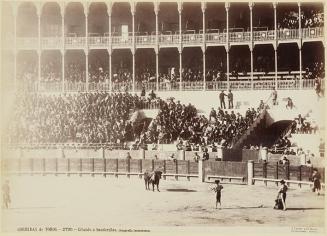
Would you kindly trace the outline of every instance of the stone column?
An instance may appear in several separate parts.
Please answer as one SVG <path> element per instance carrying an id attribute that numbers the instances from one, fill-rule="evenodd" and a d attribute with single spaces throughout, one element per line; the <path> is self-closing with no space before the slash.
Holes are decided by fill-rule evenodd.
<path id="1" fill-rule="evenodd" d="M 109 63 L 108 67 L 109 71 L 109 91 L 112 92 L 112 31 L 111 25 L 112 17 L 112 2 L 106 2 L 107 8 L 108 19 L 109 31 L 108 50 L 107 49 L 108 53 L 109 59 L 108 57 L 109 62 L 107 63 Z"/>
<path id="2" fill-rule="evenodd" d="M 327 45 L 327 38 L 326 34 L 327 30 L 327 25 L 325 22 L 324 24 L 324 28 L 323 28 L 325 33 L 324 34 L 323 47 L 324 45 L 324 61 L 325 59 L 324 67 L 326 73 L 327 70 L 327 65 L 326 61 L 327 51 L 326 43 Z M 324 17 L 326 17 L 327 15 L 327 4 L 324 0 L 323 4 L 324 10 Z"/>
<path id="3" fill-rule="evenodd" d="M 134 94 L 135 90 L 135 49 L 133 48 L 131 49 L 132 57 L 132 91 Z"/>
<path id="4" fill-rule="evenodd" d="M 41 79 L 41 57 L 42 53 L 41 48 L 41 15 L 42 7 L 41 3 L 37 3 L 36 7 L 37 11 L 36 10 L 38 21 L 38 46 L 37 50 L 38 56 L 38 90 L 40 89 Z"/>
<path id="5" fill-rule="evenodd" d="M 13 12 L 14 24 L 13 23 L 14 30 L 13 28 L 14 34 L 14 39 L 13 37 L 14 43 L 13 41 L 14 45 L 14 87 L 16 91 L 18 87 L 17 76 L 17 43 L 17 3 L 15 2 L 12 3 Z"/>
<path id="6" fill-rule="evenodd" d="M 159 91 L 159 48 L 157 47 L 155 48 L 156 62 L 156 91 Z"/>
<path id="7" fill-rule="evenodd" d="M 300 42 L 298 43 L 299 53 L 299 66 L 300 76 L 299 74 L 300 78 L 300 84 L 299 88 L 302 89 L 303 85 L 302 70 L 302 43 Z"/>
<path id="8" fill-rule="evenodd" d="M 203 89 L 205 92 L 206 88 L 206 46 L 202 46 L 201 49 L 202 47 L 203 59 Z"/>
<path id="9" fill-rule="evenodd" d="M 182 90 L 182 58 L 182 52 L 183 48 L 182 43 L 182 14 L 183 4 L 180 0 L 180 2 L 178 2 L 178 6 L 179 20 L 179 36 L 180 40 L 179 51 L 179 63 L 180 69 L 179 67 L 180 80 L 180 84 L 179 89 Z"/>
<path id="10" fill-rule="evenodd" d="M 277 51 L 278 45 L 277 28 L 277 2 L 273 2 L 274 16 L 274 42 L 273 47 L 274 45 L 274 50 L 275 68 L 275 88 L 277 91 L 278 85 L 278 70 Z"/>
<path id="11" fill-rule="evenodd" d="M 201 2 L 202 17 L 203 31 L 203 36 L 202 34 L 203 42 L 202 48 L 203 56 L 203 90 L 206 90 L 206 23 L 205 18 L 206 4 L 205 2 Z"/>
<path id="12" fill-rule="evenodd" d="M 86 47 L 84 50 L 85 55 L 85 59 L 86 75 L 86 91 L 90 90 L 89 89 L 89 75 L 88 77 L 89 72 L 88 67 L 89 63 L 88 58 L 89 51 Z"/>
<path id="13" fill-rule="evenodd" d="M 301 16 L 301 2 L 298 2 L 298 19 L 299 23 L 298 25 L 299 29 L 298 27 L 299 33 L 299 44 L 298 42 L 299 48 L 299 61 L 300 77 L 300 89 L 302 89 L 303 85 L 302 68 L 302 50 L 301 52 L 302 46 L 302 33 Z"/>
<path id="14" fill-rule="evenodd" d="M 226 47 L 225 45 L 226 53 L 226 68 L 227 84 L 227 88 L 228 90 L 230 86 L 229 79 L 229 75 L 230 71 L 229 64 L 229 51 L 230 47 L 229 38 L 229 15 L 230 3 L 228 2 L 225 3 L 226 17 L 226 34 L 227 32 L 226 39 Z"/>
<path id="15" fill-rule="evenodd" d="M 66 91 L 65 90 L 65 49 L 63 48 L 59 51 L 61 52 L 62 60 L 62 92 Z"/>
<path id="16" fill-rule="evenodd" d="M 106 51 L 108 51 L 109 61 L 109 91 L 111 92 L 113 91 L 112 78 L 112 51 L 111 47 Z"/>
<path id="17" fill-rule="evenodd" d="M 88 56 L 89 52 L 88 45 L 88 18 L 89 8 L 88 3 L 85 3 L 84 6 L 85 24 L 85 36 L 86 44 L 84 50 L 86 58 L 86 90 L 87 92 L 89 89 L 89 69 Z"/>
<path id="18" fill-rule="evenodd" d="M 129 3 L 131 4 L 132 23 L 132 50 L 131 48 L 132 54 L 132 79 L 133 81 L 132 88 L 133 94 L 135 91 L 135 50 L 136 52 L 135 47 L 135 15 L 136 9 L 135 5 L 136 3 L 134 2 Z"/>
<path id="19" fill-rule="evenodd" d="M 65 4 L 63 1 L 60 6 L 61 16 L 61 31 L 62 45 L 61 49 L 62 61 L 62 92 L 66 91 L 65 90 L 65 20 L 64 22 L 65 16 Z"/>
<path id="20" fill-rule="evenodd" d="M 253 81 L 253 70 L 254 70 L 253 66 L 254 68 L 253 63 L 254 63 L 253 60 L 253 53 L 254 47 L 252 43 L 249 45 L 250 53 L 250 64 L 251 70 L 250 68 L 251 72 L 250 70 L 251 85 L 251 89 L 253 89 L 254 86 Z"/>
<path id="21" fill-rule="evenodd" d="M 253 73 L 254 69 L 253 62 L 253 52 L 254 48 L 253 35 L 253 9 L 254 3 L 252 2 L 249 3 L 250 15 L 250 48 L 250 63 L 251 69 L 250 73 L 251 81 L 251 88 L 252 90 L 254 86 L 253 83 Z"/>
<path id="22" fill-rule="evenodd" d="M 179 85 L 180 83 L 179 88 L 180 92 L 182 89 L 182 50 L 183 50 L 182 48 L 178 48 L 179 54 L 179 68 L 180 66 L 179 70 L 180 78 Z"/>
<path id="23" fill-rule="evenodd" d="M 277 45 L 275 44 L 273 44 L 274 48 L 274 55 L 275 71 L 275 88 L 277 91 L 278 85 L 278 58 L 277 49 Z"/>
<path id="24" fill-rule="evenodd" d="M 156 60 L 156 91 L 159 91 L 159 49 L 159 36 L 158 25 L 158 21 L 159 7 L 160 2 L 155 2 L 154 4 L 154 8 L 156 24 L 156 44 L 155 48 Z"/>

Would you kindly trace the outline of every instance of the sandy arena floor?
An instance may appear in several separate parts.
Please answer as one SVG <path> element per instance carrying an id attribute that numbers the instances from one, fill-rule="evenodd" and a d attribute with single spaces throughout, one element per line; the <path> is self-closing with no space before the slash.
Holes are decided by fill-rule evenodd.
<path id="1" fill-rule="evenodd" d="M 224 184 L 224 189 L 222 195 L 222 209 L 215 209 L 215 195 L 209 188 L 211 184 L 207 183 L 200 183 L 195 180 L 189 181 L 161 180 L 160 192 L 145 191 L 144 182 L 136 177 L 127 178 L 123 175 L 118 178 L 110 177 L 105 178 L 101 176 L 92 177 L 88 176 L 60 176 L 56 177 L 52 176 L 19 176 L 10 178 L 12 204 L 9 209 L 4 209 L 2 213 L 2 231 L 17 231 L 21 227 L 57 227 L 58 231 L 65 227 L 72 227 L 75 231 L 78 227 L 91 228 L 144 227 L 183 226 L 289 226 L 324 227 L 324 196 L 317 196 L 307 188 L 290 188 L 287 197 L 287 211 L 272 210 L 278 187 L 274 185 L 267 186 L 257 185 L 253 186 L 229 184 Z"/>

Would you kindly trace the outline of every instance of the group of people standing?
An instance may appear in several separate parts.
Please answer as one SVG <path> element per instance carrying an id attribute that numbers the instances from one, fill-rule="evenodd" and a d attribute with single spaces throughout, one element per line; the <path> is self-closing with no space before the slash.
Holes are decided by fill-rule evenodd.
<path id="1" fill-rule="evenodd" d="M 226 96 L 228 99 L 228 109 L 232 109 L 234 108 L 233 99 L 233 94 L 230 89 L 229 91 L 230 92 L 226 95 L 223 90 L 222 90 L 220 94 L 219 93 L 220 107 L 222 109 L 226 109 L 225 98 Z"/>

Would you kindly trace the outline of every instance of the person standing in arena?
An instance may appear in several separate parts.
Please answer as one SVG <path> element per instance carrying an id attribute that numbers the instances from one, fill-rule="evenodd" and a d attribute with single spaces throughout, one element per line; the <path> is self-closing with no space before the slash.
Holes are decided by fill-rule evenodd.
<path id="1" fill-rule="evenodd" d="M 320 181 L 321 177 L 321 176 L 317 169 L 315 167 L 313 170 L 312 178 L 311 178 L 314 184 L 314 186 L 312 190 L 313 192 L 317 192 L 318 197 L 320 195 L 321 185 Z"/>
<path id="2" fill-rule="evenodd" d="M 318 78 L 315 78 L 314 81 L 314 88 L 316 92 L 318 100 L 320 98 L 321 86 L 320 82 Z"/>
<path id="3" fill-rule="evenodd" d="M 9 180 L 6 180 L 2 187 L 3 201 L 3 207 L 6 209 L 10 208 L 9 207 L 10 201 L 11 203 L 10 193 Z"/>
<path id="4" fill-rule="evenodd" d="M 277 199 L 281 199 L 282 200 L 283 210 L 286 211 L 286 193 L 288 189 L 287 185 L 286 185 L 284 180 L 281 180 L 280 183 L 281 183 L 281 187 L 280 187 L 278 192 Z"/>
<path id="5" fill-rule="evenodd" d="M 228 109 L 233 109 L 233 94 L 230 89 L 229 92 L 227 96 L 228 98 Z"/>
<path id="6" fill-rule="evenodd" d="M 221 208 L 221 192 L 223 188 L 224 187 L 220 184 L 220 180 L 215 180 L 216 186 L 211 189 L 212 190 L 215 192 L 216 192 L 216 208 L 217 210 L 218 202 Z"/>
<path id="7" fill-rule="evenodd" d="M 219 95 L 220 103 L 220 108 L 225 109 L 226 109 L 225 102 L 225 96 L 228 96 L 224 94 L 226 93 L 224 93 L 223 89 Z"/>

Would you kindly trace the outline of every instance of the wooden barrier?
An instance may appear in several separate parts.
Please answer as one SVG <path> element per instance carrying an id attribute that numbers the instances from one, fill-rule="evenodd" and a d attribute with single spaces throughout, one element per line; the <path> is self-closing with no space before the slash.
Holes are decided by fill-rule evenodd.
<path id="1" fill-rule="evenodd" d="M 78 175 L 104 175 L 102 176 L 113 175 L 117 178 L 120 174 L 129 177 L 135 175 L 142 177 L 145 171 L 152 171 L 158 169 L 162 170 L 164 179 L 169 176 L 173 177 L 177 180 L 181 177 L 186 178 L 189 180 L 194 177 L 202 181 L 217 178 L 222 180 L 227 179 L 231 182 L 235 180 L 241 181 L 242 183 L 249 179 L 249 173 L 251 173 L 251 182 L 262 181 L 266 184 L 269 182 L 273 182 L 277 184 L 282 178 L 288 183 L 297 183 L 299 187 L 312 184 L 311 179 L 313 168 L 306 166 L 296 166 L 284 165 L 276 163 L 254 162 L 250 160 L 248 163 L 242 162 L 214 161 L 199 161 L 199 163 L 187 160 L 160 160 L 138 159 L 113 159 L 91 158 L 85 158 L 81 159 L 77 158 L 66 159 L 62 158 L 42 159 L 39 158 L 35 159 L 15 158 L 17 159 L 3 159 L 2 162 L 5 168 L 5 172 L 16 174 L 27 174 L 31 175 L 38 174 L 47 175 L 51 174 Z M 322 179 L 324 183 L 324 168 L 317 169 L 321 173 Z"/>
<path id="2" fill-rule="evenodd" d="M 247 176 L 247 163 L 243 162 L 239 162 L 219 161 L 220 162 L 214 161 L 204 161 L 203 164 L 204 172 L 205 179 L 208 179 L 208 177 L 217 176 L 223 177 L 221 176 L 227 176 L 229 180 L 232 177 L 237 177 L 232 179 L 238 179 L 240 178 L 245 180 Z"/>
<path id="3" fill-rule="evenodd" d="M 304 166 L 298 165 L 300 166 L 295 166 L 287 164 L 279 164 L 278 162 L 274 163 L 259 163 L 254 163 L 254 178 L 262 180 L 266 185 L 268 181 L 278 184 L 278 180 L 284 179 L 285 181 L 290 179 L 289 183 L 298 181 L 308 183 L 310 182 L 313 170 L 313 167 Z M 324 182 L 324 168 L 318 168 L 318 170 L 321 174 L 322 178 L 322 182 Z M 275 181 L 269 181 L 271 180 L 277 180 Z M 301 187 L 301 184 L 298 185 Z"/>
<path id="4" fill-rule="evenodd" d="M 246 149 L 242 150 L 242 161 L 244 162 L 248 162 L 246 161 L 252 160 L 256 162 L 259 161 L 260 157 L 259 159 L 260 154 L 258 150 L 255 150 Z"/>
<path id="5" fill-rule="evenodd" d="M 68 176 L 73 175 L 91 175 L 100 174 L 105 177 L 108 175 L 113 175 L 117 177 L 120 175 L 125 175 L 128 177 L 132 175 L 137 175 L 141 177 L 145 171 L 152 171 L 158 169 L 162 170 L 164 179 L 168 176 L 173 176 L 176 180 L 180 177 L 184 177 L 188 179 L 192 177 L 198 177 L 197 167 L 197 163 L 191 163 L 190 161 L 176 160 L 178 161 L 166 160 L 132 159 L 110 159 L 88 158 L 74 158 L 66 159 L 62 158 L 58 159 L 57 158 L 45 159 L 27 159 L 18 158 L 14 159 L 6 159 L 2 160 L 5 166 L 5 171 L 10 173 L 27 174 L 56 174 L 54 175 L 63 174 Z"/>

